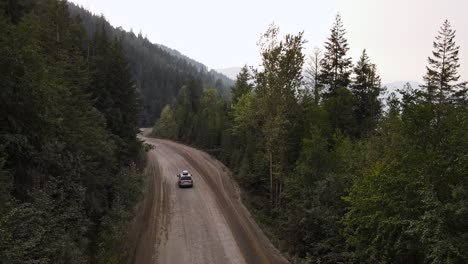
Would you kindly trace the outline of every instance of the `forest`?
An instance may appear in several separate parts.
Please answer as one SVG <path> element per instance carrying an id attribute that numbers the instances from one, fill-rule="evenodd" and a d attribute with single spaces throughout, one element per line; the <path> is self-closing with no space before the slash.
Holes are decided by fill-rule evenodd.
<path id="1" fill-rule="evenodd" d="M 244 201 L 271 240 L 294 263 L 468 263 L 468 141 L 467 83 L 459 80 L 459 48 L 455 41 L 455 31 L 447 20 L 441 25 L 433 44 L 433 52 L 429 55 L 423 87 L 412 87 L 408 84 L 405 88 L 382 99 L 383 89 L 377 67 L 364 50 L 356 62 L 346 54 L 349 50 L 344 23 L 338 14 L 323 49 L 315 49 L 306 61 L 304 33 L 290 34 L 280 39 L 279 27 L 273 25 L 265 32 L 258 43 L 263 62 L 259 68 L 245 66 L 239 74 L 229 99 L 224 98 L 216 89 L 207 89 L 200 83 L 192 82 L 180 90 L 174 102 L 165 106 L 153 129 L 153 136 L 184 142 L 204 149 L 223 161 L 232 171 L 243 191 Z"/>
<path id="2" fill-rule="evenodd" d="M 244 201 L 254 217 L 274 244 L 294 263 L 468 263 L 468 88 L 458 72 L 460 47 L 456 43 L 455 30 L 447 20 L 434 35 L 433 52 L 429 53 L 423 87 L 407 87 L 385 98 L 378 69 L 364 49 L 359 59 L 350 58 L 344 23 L 338 15 L 323 48 L 304 54 L 304 33 L 281 35 L 278 27 L 273 25 L 263 34 L 258 44 L 262 60 L 261 67 L 244 66 L 234 83 L 200 63 L 162 45 L 152 44 L 145 36 L 113 27 L 103 18 L 62 0 L 1 0 L 0 8 L 0 263 L 126 263 L 129 247 L 125 243 L 128 224 L 134 215 L 133 209 L 145 193 L 145 147 L 136 136 L 141 126 L 154 125 L 152 136 L 183 142 L 205 150 L 225 163 L 241 187 Z"/>
<path id="3" fill-rule="evenodd" d="M 0 263 L 121 263 L 126 260 L 126 245 L 122 243 L 134 205 L 142 196 L 144 184 L 145 153 L 142 144 L 135 136 L 139 131 L 139 99 L 129 63 L 125 55 L 121 36 L 111 37 L 104 24 L 97 24 L 92 37 L 87 33 L 80 17 L 70 15 L 67 2 L 55 0 L 22 0 L 0 2 L 0 238 Z"/>
<path id="4" fill-rule="evenodd" d="M 229 97 L 229 90 L 234 83 L 231 79 L 213 70 L 208 70 L 206 66 L 181 54 L 177 51 L 171 49 L 161 45 L 151 43 L 141 32 L 137 36 L 132 32 L 127 32 L 120 28 L 115 28 L 102 16 L 94 15 L 87 10 L 72 3 L 68 3 L 71 16 L 79 16 L 84 26 L 89 37 L 92 38 L 99 25 L 106 29 L 111 38 L 117 37 L 122 40 L 123 51 L 129 62 L 131 75 L 135 83 L 139 96 L 141 109 L 139 121 L 140 127 L 147 127 L 152 126 L 159 116 L 164 106 L 168 104 L 172 104 L 180 89 L 189 82 L 197 82 L 204 87 L 208 87 L 216 89 L 219 94 L 227 98 Z"/>
<path id="5" fill-rule="evenodd" d="M 0 136 L 0 263 L 124 263 L 132 246 L 125 243 L 129 222 L 134 215 L 134 206 L 141 200 L 145 187 L 145 153 L 143 144 L 136 137 L 140 127 L 154 123 L 164 106 L 173 102 L 180 89 L 190 84 L 212 88 L 224 98 L 228 98 L 233 81 L 172 49 L 152 43 L 145 37 L 113 27 L 103 16 L 97 16 L 82 8 L 63 0 L 7 0 L 0 2 Z"/>

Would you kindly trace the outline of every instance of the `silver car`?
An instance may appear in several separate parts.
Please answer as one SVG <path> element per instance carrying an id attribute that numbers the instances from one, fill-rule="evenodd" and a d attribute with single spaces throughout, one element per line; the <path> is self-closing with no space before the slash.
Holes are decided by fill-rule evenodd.
<path id="1" fill-rule="evenodd" d="M 184 171 L 176 176 L 180 179 L 178 179 L 178 183 L 179 187 L 193 187 L 193 181 L 192 176 L 188 171 Z"/>

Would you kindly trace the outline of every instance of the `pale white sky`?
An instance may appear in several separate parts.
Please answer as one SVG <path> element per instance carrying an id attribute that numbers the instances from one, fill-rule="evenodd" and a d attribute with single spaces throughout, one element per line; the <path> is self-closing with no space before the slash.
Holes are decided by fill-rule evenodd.
<path id="1" fill-rule="evenodd" d="M 432 42 L 444 20 L 448 18 L 457 32 L 456 41 L 460 47 L 460 72 L 463 81 L 468 79 L 468 0 L 290 0 L 286 1 L 270 0 L 132 0 L 70 0 L 97 14 L 102 14 L 115 26 L 121 26 L 127 30 L 133 29 L 136 34 L 140 31 L 153 42 L 162 44 L 174 49 L 212 68 L 236 67 L 245 64 L 256 66 L 260 63 L 259 49 L 256 44 L 260 36 L 272 22 L 279 26 L 282 34 L 305 31 L 306 45 L 306 53 L 310 53 L 314 46 L 323 47 L 323 43 L 329 35 L 335 16 L 339 12 L 342 16 L 351 50 L 349 54 L 356 62 L 365 47 L 371 59 L 376 64 L 385 83 L 396 81 L 422 81 L 427 63 L 427 57 L 431 54 Z"/>

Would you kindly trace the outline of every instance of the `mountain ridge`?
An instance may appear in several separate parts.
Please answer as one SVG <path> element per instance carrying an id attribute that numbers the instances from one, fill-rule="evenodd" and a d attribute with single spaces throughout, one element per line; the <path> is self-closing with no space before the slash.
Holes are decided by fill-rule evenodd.
<path id="1" fill-rule="evenodd" d="M 160 44 L 154 43 L 143 37 L 141 33 L 137 35 L 132 31 L 128 32 L 120 27 L 115 27 L 102 16 L 99 16 L 84 8 L 71 2 L 68 2 L 69 11 L 72 17 L 78 17 L 81 21 L 87 33 L 89 40 L 92 40 L 97 30 L 106 30 L 110 40 L 116 38 L 121 40 L 124 51 L 130 66 L 131 72 L 141 99 L 141 103 L 140 126 L 152 126 L 158 118 L 164 106 L 173 103 L 181 88 L 190 84 L 195 84 L 203 89 L 206 88 L 213 88 L 217 90 L 219 94 L 227 98 L 230 96 L 230 89 L 234 85 L 234 81 L 225 75 L 214 70 L 208 70 L 208 67 L 202 63 L 190 58 L 178 51 Z M 88 49 L 92 52 L 92 42 L 90 41 L 83 45 L 88 45 Z"/>
<path id="2" fill-rule="evenodd" d="M 237 66 L 233 67 L 221 68 L 216 69 L 216 71 L 221 73 L 233 80 L 236 80 L 237 78 L 238 73 L 241 71 L 242 67 L 238 67 Z"/>

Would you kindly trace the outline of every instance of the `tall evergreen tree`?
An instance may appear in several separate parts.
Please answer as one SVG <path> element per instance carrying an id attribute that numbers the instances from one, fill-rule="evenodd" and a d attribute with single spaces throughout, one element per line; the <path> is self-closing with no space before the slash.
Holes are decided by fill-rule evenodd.
<path id="1" fill-rule="evenodd" d="M 131 76 L 129 65 L 123 52 L 122 43 L 122 39 L 118 38 L 110 41 L 104 25 L 100 25 L 94 36 L 93 45 L 93 55 L 91 59 L 91 65 L 92 77 L 90 85 L 90 92 L 96 101 L 96 108 L 103 113 L 107 127 L 116 137 L 114 138 L 119 150 L 119 161 L 129 163 L 133 160 L 138 149 L 135 136 L 138 130 L 138 115 L 139 109 L 136 88 Z"/>
<path id="2" fill-rule="evenodd" d="M 237 76 L 236 84 L 235 85 L 232 89 L 232 97 L 231 95 L 233 105 L 237 103 L 240 97 L 245 94 L 251 92 L 253 88 L 253 84 L 249 83 L 249 82 L 251 78 L 249 71 L 246 65 L 244 66 L 243 66 L 241 70 Z"/>
<path id="3" fill-rule="evenodd" d="M 460 77 L 458 73 L 459 63 L 459 46 L 457 46 L 454 40 L 456 31 L 452 29 L 449 21 L 445 20 L 439 31 L 435 41 L 433 43 L 432 57 L 428 58 L 427 74 L 423 77 L 426 83 L 423 87 L 426 88 L 425 95 L 430 102 L 441 104 L 449 101 L 453 102 L 458 101 L 458 102 L 466 100 L 467 91 L 466 82 L 462 83 L 456 83 Z"/>
<path id="4" fill-rule="evenodd" d="M 376 71 L 376 65 L 371 63 L 365 49 L 364 48 L 360 59 L 354 69 L 355 76 L 351 86 L 351 90 L 354 96 L 355 105 L 354 110 L 355 119 L 358 127 L 357 136 L 364 137 L 369 135 L 376 126 L 381 112 L 381 104 L 379 97 L 381 90 L 381 80 Z"/>
<path id="5" fill-rule="evenodd" d="M 325 44 L 325 50 L 324 57 L 321 62 L 320 80 L 327 90 L 325 97 L 335 96 L 337 88 L 347 88 L 350 83 L 350 78 L 352 63 L 351 58 L 346 56 L 349 49 L 347 41 L 345 37 L 346 32 L 343 26 L 340 14 L 337 14 L 334 25 L 331 30 L 331 34 Z"/>

